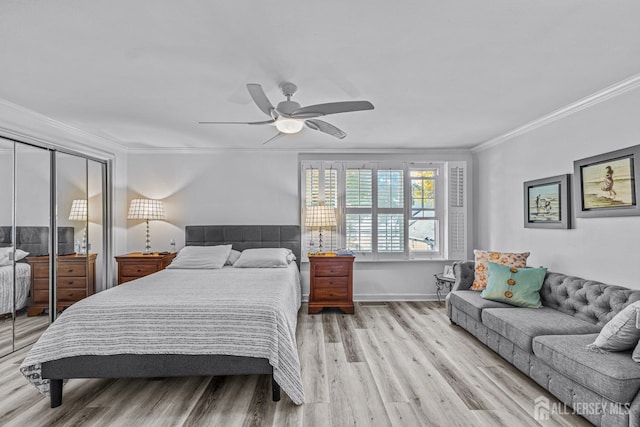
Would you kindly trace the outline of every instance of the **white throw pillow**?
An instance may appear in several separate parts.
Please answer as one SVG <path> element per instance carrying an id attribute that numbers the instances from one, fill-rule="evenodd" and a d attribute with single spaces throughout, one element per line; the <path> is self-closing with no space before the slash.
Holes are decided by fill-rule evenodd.
<path id="1" fill-rule="evenodd" d="M 11 265 L 11 260 L 10 255 L 13 251 L 13 247 L 5 247 L 0 249 L 0 266 L 6 266 Z M 15 261 L 19 261 L 29 255 L 29 253 L 20 249 L 16 249 L 15 254 Z"/>
<path id="2" fill-rule="evenodd" d="M 640 339 L 640 331 L 638 321 L 638 316 L 640 312 L 640 300 L 627 306 L 607 323 L 602 329 L 595 341 L 591 346 L 606 351 L 623 351 L 632 349 L 637 346 Z"/>
<path id="3" fill-rule="evenodd" d="M 242 253 L 239 259 L 232 265 L 237 268 L 274 268 L 287 267 L 291 260 L 289 256 L 292 252 L 288 249 L 282 248 L 255 248 L 251 249 L 245 249 Z"/>
<path id="4" fill-rule="evenodd" d="M 632 358 L 635 362 L 640 363 L 640 341 L 637 346 L 635 348 L 632 354 Z"/>
<path id="5" fill-rule="evenodd" d="M 226 262 L 225 261 L 225 265 L 232 266 L 240 257 L 242 252 L 232 249 Z"/>
<path id="6" fill-rule="evenodd" d="M 173 269 L 218 269 L 222 268 L 229 257 L 232 245 L 219 245 L 217 246 L 187 246 L 180 250 L 178 254 L 171 264 L 166 268 Z"/>

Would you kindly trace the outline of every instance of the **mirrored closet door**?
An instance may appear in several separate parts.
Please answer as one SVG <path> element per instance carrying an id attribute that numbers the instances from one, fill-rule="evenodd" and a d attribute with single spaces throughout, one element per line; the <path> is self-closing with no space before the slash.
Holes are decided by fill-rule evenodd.
<path id="1" fill-rule="evenodd" d="M 110 235 L 104 224 L 110 222 L 108 216 L 107 163 L 77 155 L 0 138 L 0 252 L 0 357 L 34 342 L 48 325 L 63 311 L 80 300 L 109 287 L 110 274 L 107 267 Z"/>
<path id="2" fill-rule="evenodd" d="M 49 262 L 31 262 L 44 258 L 48 260 L 49 248 L 51 192 L 51 152 L 45 149 L 24 144 L 15 143 L 15 177 L 14 216 L 15 249 L 21 251 L 20 255 L 15 257 L 15 302 L 14 349 L 21 348 L 36 340 L 49 323 L 49 319 L 46 315 L 38 316 L 47 309 L 50 284 L 48 278 Z"/>
<path id="3" fill-rule="evenodd" d="M 14 142 L 0 139 L 0 357 L 13 351 L 14 282 L 13 218 L 14 176 Z"/>

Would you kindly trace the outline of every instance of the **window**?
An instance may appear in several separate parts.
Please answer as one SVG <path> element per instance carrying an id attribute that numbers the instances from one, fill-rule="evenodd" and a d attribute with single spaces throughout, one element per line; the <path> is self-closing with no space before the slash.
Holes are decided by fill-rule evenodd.
<path id="1" fill-rule="evenodd" d="M 438 174 L 438 170 L 433 168 L 419 168 L 409 170 L 410 183 L 411 203 L 409 223 L 409 249 L 413 252 L 434 252 L 439 251 L 439 217 L 437 209 L 439 203 L 436 200 L 436 179 Z"/>
<path id="2" fill-rule="evenodd" d="M 463 172 L 466 162 L 415 163 L 396 162 L 302 161 L 302 211 L 303 219 L 308 206 L 325 205 L 335 208 L 337 224 L 329 229 L 322 229 L 324 250 L 351 249 L 358 253 L 360 259 L 441 259 L 453 256 L 463 259 L 466 255 Z M 303 247 L 313 250 L 317 247 L 320 230 L 304 229 Z M 455 195 L 447 188 L 455 189 Z M 447 209 L 452 205 L 459 209 Z M 448 241 L 455 237 L 455 242 Z"/>

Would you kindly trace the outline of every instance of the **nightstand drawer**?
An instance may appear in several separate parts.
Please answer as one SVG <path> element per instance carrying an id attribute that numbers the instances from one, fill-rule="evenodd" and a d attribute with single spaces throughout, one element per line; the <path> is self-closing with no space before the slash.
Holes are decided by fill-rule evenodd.
<path id="1" fill-rule="evenodd" d="M 32 270 L 32 275 L 33 277 L 42 278 L 48 278 L 49 276 L 49 265 L 48 261 L 46 262 L 39 262 L 31 264 Z M 47 286 L 48 288 L 48 283 Z"/>
<path id="2" fill-rule="evenodd" d="M 44 289 L 46 290 L 37 290 L 33 292 L 32 299 L 32 304 L 48 304 L 49 298 L 49 293 L 48 289 Z"/>
<path id="3" fill-rule="evenodd" d="M 33 276 L 37 278 L 33 278 L 32 281 L 33 286 L 32 288 L 34 292 L 40 291 L 44 291 L 48 294 L 49 286 L 49 282 L 48 278 L 38 278 L 37 276 Z"/>
<path id="4" fill-rule="evenodd" d="M 348 289 L 348 277 L 336 277 L 326 276 L 324 277 L 316 277 L 314 286 L 318 288 L 341 288 Z"/>
<path id="5" fill-rule="evenodd" d="M 57 284 L 58 288 L 85 288 L 87 283 L 87 278 L 83 277 L 68 277 L 62 276 L 57 278 Z"/>
<path id="6" fill-rule="evenodd" d="M 86 277 L 86 263 L 79 262 L 69 263 L 62 263 L 58 262 L 58 276 L 75 277 Z"/>
<path id="7" fill-rule="evenodd" d="M 144 264 L 140 263 L 135 265 L 131 264 L 123 264 L 121 267 L 121 276 L 126 277 L 142 277 L 153 273 L 159 270 L 157 264 Z"/>
<path id="8" fill-rule="evenodd" d="M 348 298 L 348 290 L 345 286 L 344 288 L 320 288 L 314 289 L 314 298 L 313 298 L 315 302 L 325 302 L 336 301 L 341 302 Z"/>
<path id="9" fill-rule="evenodd" d="M 70 303 L 76 302 L 87 297 L 86 288 L 59 288 L 57 292 L 57 299 L 58 303 L 67 302 L 72 302 Z"/>
<path id="10" fill-rule="evenodd" d="M 344 263 L 329 263 L 325 262 L 320 264 L 316 265 L 315 270 L 315 276 L 348 276 L 350 271 L 350 266 Z"/>

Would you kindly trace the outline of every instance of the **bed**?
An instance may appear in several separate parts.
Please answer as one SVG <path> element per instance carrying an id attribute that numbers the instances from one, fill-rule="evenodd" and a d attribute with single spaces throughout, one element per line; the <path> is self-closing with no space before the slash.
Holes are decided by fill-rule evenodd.
<path id="1" fill-rule="evenodd" d="M 271 374 L 273 401 L 279 400 L 281 388 L 295 404 L 302 404 L 304 400 L 295 336 L 297 314 L 301 301 L 299 276 L 300 242 L 300 226 L 187 226 L 186 231 L 186 246 L 210 246 L 230 244 L 237 250 L 265 247 L 289 248 L 298 259 L 284 268 L 241 268 L 227 267 L 217 270 L 164 270 L 94 295 L 75 304 L 64 312 L 47 330 L 26 357 L 20 369 L 24 376 L 43 393 L 50 392 L 51 408 L 62 404 L 63 381 L 72 378 L 100 378 L 239 375 L 243 374 Z"/>
<path id="2" fill-rule="evenodd" d="M 31 256 L 48 255 L 48 227 L 30 226 L 18 226 L 16 230 L 16 248 L 25 251 Z M 19 310 L 27 306 L 31 280 L 31 269 L 26 260 L 21 260 L 15 264 L 15 311 Z M 14 274 L 13 265 L 0 266 L 0 315 L 14 312 Z M 73 239 L 74 231 L 73 227 L 59 227 L 58 232 L 59 254 L 65 254 L 73 252 Z M 0 248 L 12 247 L 11 226 L 0 226 Z"/>
<path id="3" fill-rule="evenodd" d="M 30 286 L 31 270 L 29 264 L 18 262 L 15 266 L 15 288 L 14 285 L 14 268 L 12 265 L 0 267 L 0 315 L 13 313 L 14 309 L 14 288 L 15 290 L 15 311 L 19 310 L 23 308 L 27 305 Z"/>

